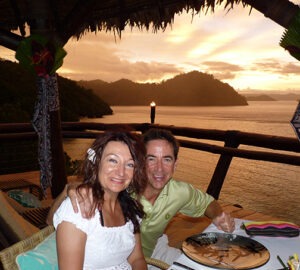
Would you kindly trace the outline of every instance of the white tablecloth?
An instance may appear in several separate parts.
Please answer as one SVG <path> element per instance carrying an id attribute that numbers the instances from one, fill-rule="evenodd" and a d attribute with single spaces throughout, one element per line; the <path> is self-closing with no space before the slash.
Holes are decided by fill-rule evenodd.
<path id="1" fill-rule="evenodd" d="M 265 246 L 269 250 L 270 254 L 270 260 L 264 265 L 254 269 L 274 270 L 283 268 L 277 259 L 277 255 L 280 256 L 284 263 L 286 263 L 289 257 L 295 253 L 300 254 L 300 237 L 284 238 L 286 237 L 271 237 L 255 236 L 251 238 L 259 242 Z M 204 266 L 195 262 L 191 260 L 183 254 L 182 254 L 177 261 L 190 267 L 196 270 L 208 270 L 217 269 L 210 267 Z M 232 233 L 244 236 L 249 237 L 244 230 L 240 228 L 243 221 L 246 220 L 235 219 L 236 225 L 236 230 Z M 212 223 L 204 232 L 220 232 Z M 168 269 L 177 270 L 182 270 L 185 269 L 179 266 L 173 265 Z"/>

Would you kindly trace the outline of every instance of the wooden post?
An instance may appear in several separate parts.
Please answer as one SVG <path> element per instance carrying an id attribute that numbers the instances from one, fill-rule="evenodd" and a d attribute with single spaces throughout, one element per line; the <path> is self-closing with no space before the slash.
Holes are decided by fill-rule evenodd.
<path id="1" fill-rule="evenodd" d="M 211 195 L 217 200 L 219 197 L 220 192 L 222 188 L 226 175 L 231 163 L 233 156 L 231 155 L 222 154 L 219 159 L 209 185 L 207 189 L 207 193 Z M 229 147 L 236 148 L 239 146 L 239 142 L 236 139 L 236 135 L 239 131 L 228 131 L 227 133 L 226 131 L 225 147 Z"/>
<path id="2" fill-rule="evenodd" d="M 36 120 L 35 129 L 43 130 L 37 133 L 41 142 L 40 148 L 44 151 L 39 156 L 39 162 L 42 162 L 41 177 L 41 182 L 44 182 L 44 189 L 51 185 L 51 192 L 53 198 L 57 197 L 64 187 L 67 182 L 61 127 L 59 94 L 57 79 L 57 74 L 55 73 L 44 77 L 45 78 L 38 77 L 38 87 L 44 87 L 43 91 L 42 91 L 45 107 L 37 108 L 35 114 L 39 113 L 41 115 L 35 116 Z M 40 1 L 29 1 L 29 10 L 31 11 L 32 19 L 30 22 L 30 35 L 34 34 L 45 38 L 53 45 L 58 45 L 58 35 L 52 32 L 56 25 L 53 17 L 50 11 L 52 8 L 49 1 L 42 0 Z M 64 45 L 60 40 L 60 46 Z M 52 172 L 48 172 L 49 166 L 51 171 Z M 46 160 L 43 160 L 43 154 Z M 47 154 L 51 155 L 49 158 Z M 50 164 L 47 164 L 48 160 Z"/>
<path id="3" fill-rule="evenodd" d="M 35 111 L 32 123 L 38 135 L 39 141 L 39 160 L 41 175 L 41 185 L 44 191 L 51 186 L 52 197 L 55 198 L 62 192 L 67 182 L 62 136 L 61 128 L 60 109 L 59 94 L 58 92 L 57 75 L 55 74 L 46 78 L 40 77 L 37 78 L 38 97 L 35 108 Z"/>
<path id="4" fill-rule="evenodd" d="M 151 108 L 150 115 L 151 124 L 154 124 L 155 120 L 155 116 L 156 106 L 155 102 L 152 101 L 150 105 Z"/>
<path id="5" fill-rule="evenodd" d="M 65 159 L 63 148 L 63 142 L 61 128 L 61 124 L 60 111 L 58 107 L 58 110 L 50 112 L 50 118 L 51 138 L 50 142 L 51 146 L 52 158 L 52 180 L 51 193 L 53 198 L 56 198 L 63 190 L 67 182 L 66 170 L 65 165 L 66 164 Z"/>

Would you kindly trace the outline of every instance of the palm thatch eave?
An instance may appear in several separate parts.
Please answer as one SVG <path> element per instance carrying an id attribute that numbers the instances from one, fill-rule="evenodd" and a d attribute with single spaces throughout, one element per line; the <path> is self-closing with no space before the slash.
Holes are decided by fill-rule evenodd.
<path id="1" fill-rule="evenodd" d="M 71 0 L 0 0 L 0 44 L 15 51 L 21 39 L 33 33 L 45 35 L 52 35 L 51 39 L 55 39 L 63 47 L 71 37 L 79 39 L 88 32 L 111 31 L 116 33 L 120 36 L 125 27 L 135 27 L 148 30 L 152 29 L 152 32 L 163 31 L 173 23 L 175 15 L 185 12 L 191 12 L 193 16 L 201 13 L 214 12 L 216 6 L 224 6 L 225 9 L 231 9 L 238 5 L 249 6 L 256 9 L 261 12 L 267 17 L 287 28 L 290 22 L 298 10 L 297 6 L 287 0 L 108 0 L 104 1 L 92 0 L 79 1 Z M 21 35 L 17 35 L 12 32 L 18 30 Z M 26 25 L 28 25 L 29 32 L 26 33 Z"/>
<path id="2" fill-rule="evenodd" d="M 151 27 L 154 33 L 160 30 L 165 30 L 167 26 L 172 25 L 175 15 L 185 12 L 192 12 L 193 16 L 201 11 L 205 13 L 209 11 L 214 11 L 216 5 L 223 5 L 227 8 L 233 8 L 234 4 L 246 4 L 245 0 L 151 0 L 109 0 L 105 1 L 89 0 L 82 1 L 68 0 L 58 0 L 54 1 L 42 0 L 35 1 L 25 0 L 0 0 L 0 45 L 14 49 L 20 38 L 37 32 L 49 35 L 55 35 L 55 39 L 59 40 L 62 46 L 72 37 L 79 39 L 88 32 L 107 31 L 114 31 L 120 35 L 126 26 L 149 30 Z M 19 38 L 11 32 L 19 30 Z M 30 33 L 26 32 L 26 24 Z M 12 44 L 8 44 L 10 40 Z"/>

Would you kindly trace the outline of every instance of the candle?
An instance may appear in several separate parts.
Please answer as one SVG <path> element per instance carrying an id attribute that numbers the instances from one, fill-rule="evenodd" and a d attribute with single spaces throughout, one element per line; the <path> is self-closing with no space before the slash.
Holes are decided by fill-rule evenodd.
<path id="1" fill-rule="evenodd" d="M 156 106 L 155 102 L 152 101 L 150 105 L 151 109 L 150 115 L 151 123 L 152 124 L 153 124 L 155 120 L 155 114 Z"/>

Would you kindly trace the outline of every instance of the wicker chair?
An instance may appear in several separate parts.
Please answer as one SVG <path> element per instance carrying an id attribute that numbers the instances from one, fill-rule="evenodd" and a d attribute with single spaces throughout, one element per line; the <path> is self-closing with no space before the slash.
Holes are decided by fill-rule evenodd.
<path id="1" fill-rule="evenodd" d="M 34 248 L 36 246 L 40 243 L 48 236 L 53 232 L 54 232 L 54 227 L 52 226 L 48 226 L 29 237 L 5 249 L 0 252 L 0 259 L 4 270 L 19 270 L 19 269 L 16 263 L 16 257 L 20 254 Z M 146 258 L 147 265 L 148 264 L 152 265 L 160 269 L 168 269 L 169 265 L 159 260 L 151 258 Z"/>
<path id="2" fill-rule="evenodd" d="M 169 269 L 170 265 L 160 260 L 152 258 L 146 257 L 145 260 L 146 258 L 146 262 L 148 265 L 152 265 L 160 269 L 166 270 Z"/>
<path id="3" fill-rule="evenodd" d="M 54 227 L 52 226 L 48 226 L 43 229 L 39 231 L 31 236 L 5 249 L 0 252 L 0 259 L 4 270 L 17 270 L 19 269 L 16 263 L 16 257 L 20 254 L 29 250 L 33 248 L 40 243 L 49 235 L 54 231 Z"/>

